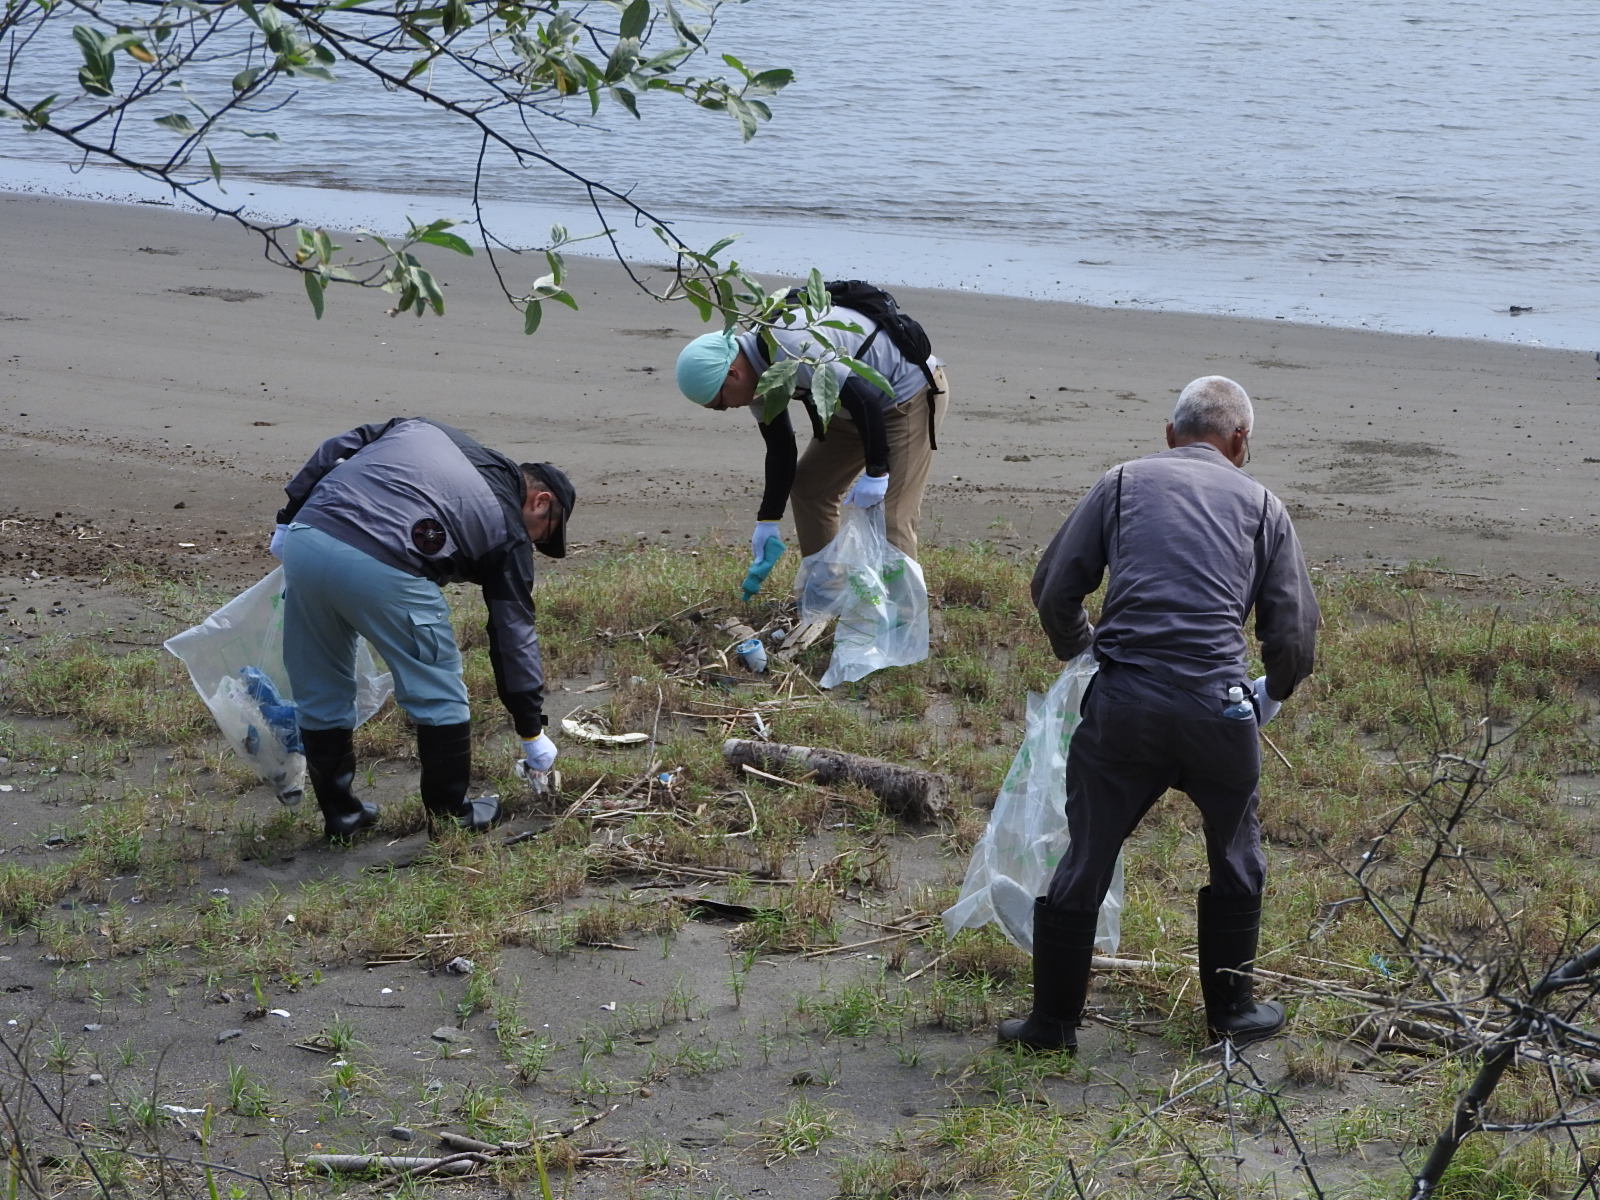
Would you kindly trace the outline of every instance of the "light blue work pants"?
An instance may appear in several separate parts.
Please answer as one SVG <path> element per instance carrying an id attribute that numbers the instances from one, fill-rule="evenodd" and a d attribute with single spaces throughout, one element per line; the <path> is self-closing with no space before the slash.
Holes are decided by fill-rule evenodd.
<path id="1" fill-rule="evenodd" d="M 441 587 L 430 580 L 404 572 L 305 524 L 293 523 L 281 545 L 286 584 L 284 611 L 284 659 L 302 729 L 354 728 L 356 721 L 355 655 L 358 635 L 365 637 L 394 676 L 396 702 L 420 725 L 454 725 L 468 721 L 470 713 L 461 660 Z"/>

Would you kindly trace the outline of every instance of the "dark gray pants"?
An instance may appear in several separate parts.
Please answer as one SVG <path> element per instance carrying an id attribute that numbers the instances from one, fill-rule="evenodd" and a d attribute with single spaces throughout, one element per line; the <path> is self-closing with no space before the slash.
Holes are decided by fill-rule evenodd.
<path id="1" fill-rule="evenodd" d="M 1070 844 L 1051 881 L 1046 896 L 1051 907 L 1079 911 L 1097 910 L 1107 892 L 1120 848 L 1146 813 L 1168 788 L 1184 791 L 1202 814 L 1213 894 L 1254 895 L 1262 891 L 1266 873 L 1257 813 L 1260 758 L 1257 723 L 1222 717 L 1225 698 L 1181 690 L 1167 680 L 1139 668 L 1103 662 L 1083 703 L 1082 721 L 1071 737 L 1066 774 L 1067 810 Z"/>

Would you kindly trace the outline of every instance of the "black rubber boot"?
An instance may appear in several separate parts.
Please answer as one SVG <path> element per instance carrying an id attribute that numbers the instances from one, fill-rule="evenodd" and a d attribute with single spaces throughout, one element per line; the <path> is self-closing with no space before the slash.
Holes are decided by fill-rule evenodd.
<path id="1" fill-rule="evenodd" d="M 447 726 L 417 725 L 416 732 L 421 771 L 420 788 L 422 800 L 429 817 L 431 830 L 439 820 L 450 820 L 470 831 L 483 831 L 499 824 L 502 816 L 499 797 L 489 796 L 467 799 L 471 769 L 471 721 Z"/>
<path id="2" fill-rule="evenodd" d="M 359 799 L 351 792 L 356 766 L 352 729 L 311 730 L 301 729 L 301 736 L 305 752 L 308 777 L 324 818 L 326 836 L 331 839 L 346 839 L 376 823 L 381 813 L 377 805 Z"/>
<path id="3" fill-rule="evenodd" d="M 1281 1003 L 1254 1000 L 1252 970 L 1258 946 L 1261 911 L 1260 895 L 1228 896 L 1213 894 L 1208 886 L 1200 890 L 1197 899 L 1198 959 L 1200 980 L 1210 1035 L 1217 1040 L 1230 1039 L 1237 1048 L 1268 1038 L 1283 1028 L 1287 1017 Z"/>
<path id="4" fill-rule="evenodd" d="M 1085 1004 L 1098 917 L 1098 911 L 1083 912 L 1051 908 L 1041 896 L 1035 900 L 1033 942 L 1034 1008 L 1028 1018 L 1003 1020 L 998 1027 L 999 1042 L 1043 1050 L 1076 1050 L 1076 1031 Z"/>

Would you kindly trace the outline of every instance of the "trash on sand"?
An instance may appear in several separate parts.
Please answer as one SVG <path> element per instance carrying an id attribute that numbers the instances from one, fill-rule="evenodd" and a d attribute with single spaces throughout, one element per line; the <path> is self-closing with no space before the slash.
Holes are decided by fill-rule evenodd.
<path id="1" fill-rule="evenodd" d="M 643 732 L 631 732 L 619 734 L 611 734 L 594 722 L 575 718 L 569 716 L 562 719 L 561 725 L 564 732 L 578 738 L 597 743 L 617 745 L 632 745 L 650 741 L 649 735 Z"/>

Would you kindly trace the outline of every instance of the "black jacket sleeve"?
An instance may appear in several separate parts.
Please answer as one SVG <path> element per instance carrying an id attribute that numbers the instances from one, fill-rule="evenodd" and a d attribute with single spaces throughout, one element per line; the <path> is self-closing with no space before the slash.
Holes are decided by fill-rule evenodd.
<path id="1" fill-rule="evenodd" d="M 766 446 L 765 463 L 765 484 L 757 519 L 763 521 L 778 521 L 783 517 L 795 477 L 797 458 L 796 438 L 789 414 L 786 409 L 771 421 L 758 424 Z"/>
<path id="2" fill-rule="evenodd" d="M 855 423 L 863 444 L 866 471 L 870 475 L 884 475 L 890 473 L 890 459 L 884 413 L 885 394 L 858 375 L 852 374 L 841 387 L 841 405 Z"/>
<path id="3" fill-rule="evenodd" d="M 490 657 L 499 696 L 520 738 L 535 738 L 544 727 L 543 706 L 544 680 L 540 648 L 535 626 L 535 609 L 532 597 L 533 567 L 530 547 L 525 543 L 506 547 L 496 562 L 484 561 L 481 588 L 488 614 L 487 630 Z"/>

